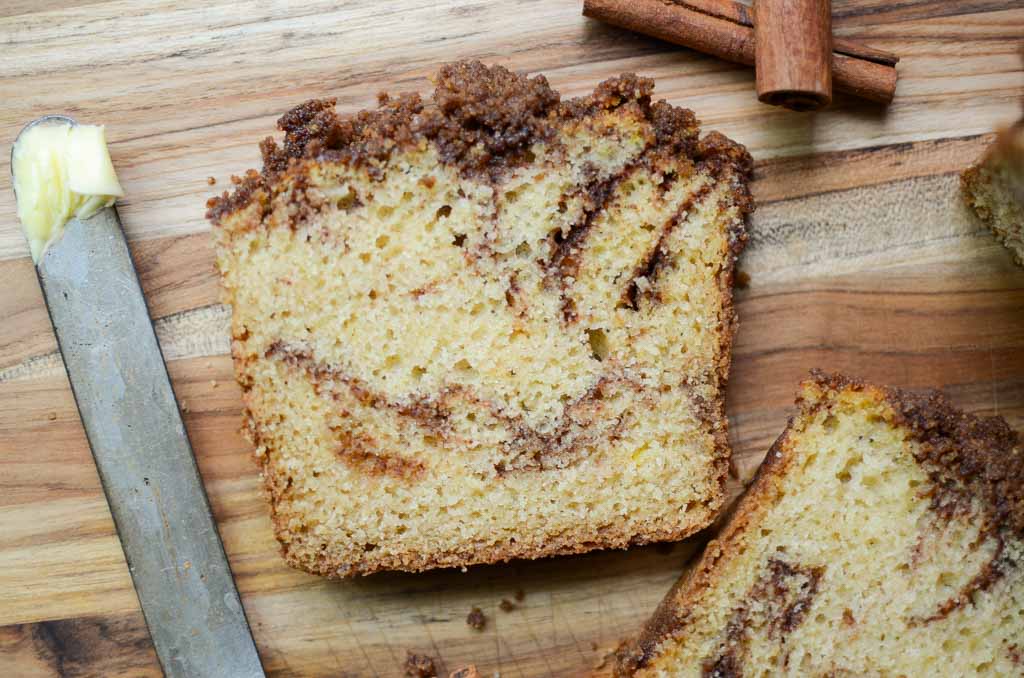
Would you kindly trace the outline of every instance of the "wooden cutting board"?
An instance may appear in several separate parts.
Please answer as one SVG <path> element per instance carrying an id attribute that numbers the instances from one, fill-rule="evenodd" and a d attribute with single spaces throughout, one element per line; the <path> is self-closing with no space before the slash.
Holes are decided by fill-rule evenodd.
<path id="1" fill-rule="evenodd" d="M 741 266 L 751 283 L 737 295 L 741 324 L 727 400 L 740 489 L 784 426 L 798 381 L 814 366 L 908 387 L 943 387 L 967 411 L 1001 414 L 1024 430 L 1024 273 L 959 201 L 957 174 L 992 140 L 992 130 L 1019 117 L 1024 81 L 1017 39 L 1024 34 L 1024 2 L 1003 0 L 834 0 L 836 32 L 902 55 L 896 101 L 885 111 L 841 96 L 829 111 L 815 115 L 796 114 L 757 104 L 751 71 L 581 18 L 579 0 L 411 0 L 338 2 L 7 0 L 0 9 L 0 459 L 0 676 L 123 676 L 160 674 L 68 385 L 16 215 L 7 173 L 8 145 L 25 122 L 48 112 L 106 124 L 114 161 L 127 193 L 120 210 L 243 601 L 268 673 L 283 676 L 399 676 L 407 649 L 432 655 L 442 675 L 466 663 L 503 676 L 580 675 L 592 670 L 621 637 L 637 630 L 695 551 L 695 542 L 420 575 L 389 574 L 332 583 L 290 570 L 280 561 L 247 444 L 238 434 L 240 402 L 228 355 L 227 311 L 219 305 L 204 200 L 258 160 L 257 141 L 273 131 L 276 116 L 307 97 L 330 95 L 348 112 L 372 105 L 377 91 L 428 91 L 427 77 L 442 61 L 472 57 L 546 75 L 565 96 L 585 93 L 603 78 L 631 70 L 656 77 L 658 96 L 694 109 L 705 123 L 748 145 L 758 163 L 754 192 L 759 204 Z M 477 605 L 489 619 L 483 632 L 468 628 L 464 618 Z M 507 613 L 498 607 L 519 589 L 526 597 Z"/>

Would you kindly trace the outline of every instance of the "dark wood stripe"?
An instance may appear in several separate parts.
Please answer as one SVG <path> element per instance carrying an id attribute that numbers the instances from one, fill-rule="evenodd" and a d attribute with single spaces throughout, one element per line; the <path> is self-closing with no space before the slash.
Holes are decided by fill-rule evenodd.
<path id="1" fill-rule="evenodd" d="M 31 667 L 40 675 L 50 675 L 62 677 L 101 676 L 109 678 L 151 676 L 163 676 L 141 612 L 133 612 L 123 616 L 111 617 L 87 617 L 41 621 L 0 627 L 0 643 L 4 656 L 0 665 L 11 667 L 17 666 L 26 671 Z"/>
<path id="2" fill-rule="evenodd" d="M 865 0 L 855 3 L 847 2 L 840 4 L 833 10 L 833 19 L 835 27 L 840 28 L 851 26 L 873 25 L 978 13 L 1019 9 L 1023 6 L 1020 0 L 958 0 L 954 3 L 947 0 L 904 0 L 900 2 L 893 2 L 885 0 Z"/>
<path id="3" fill-rule="evenodd" d="M 755 176 L 751 189 L 757 204 L 761 206 L 776 202 L 806 198 L 818 195 L 889 183 L 898 180 L 958 173 L 977 158 L 994 139 L 995 134 L 981 134 L 962 137 L 885 145 L 788 158 L 779 158 L 755 162 Z"/>

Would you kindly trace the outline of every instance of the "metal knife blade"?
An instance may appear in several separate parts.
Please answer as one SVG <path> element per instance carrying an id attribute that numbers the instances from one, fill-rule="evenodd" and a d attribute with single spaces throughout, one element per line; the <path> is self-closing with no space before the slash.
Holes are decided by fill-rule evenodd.
<path id="1" fill-rule="evenodd" d="M 62 237 L 48 246 L 36 268 L 66 369 L 138 596 L 160 662 L 166 676 L 233 678 L 264 676 L 260 661 L 210 508 L 116 209 L 108 206 L 87 220 L 71 219 Z"/>

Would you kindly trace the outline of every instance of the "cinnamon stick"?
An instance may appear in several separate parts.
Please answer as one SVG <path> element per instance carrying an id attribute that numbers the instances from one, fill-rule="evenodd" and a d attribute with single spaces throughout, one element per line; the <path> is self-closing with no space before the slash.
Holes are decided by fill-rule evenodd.
<path id="1" fill-rule="evenodd" d="M 756 0 L 754 7 L 755 20 L 754 24 L 756 85 L 759 100 L 764 103 L 781 106 L 798 111 L 820 110 L 832 101 L 831 57 L 832 50 L 831 0 Z"/>
<path id="2" fill-rule="evenodd" d="M 752 16 L 747 5 L 729 0 L 584 0 L 583 14 L 588 17 L 703 52 L 732 62 L 753 66 L 755 62 L 755 46 Z M 897 77 L 895 66 L 899 59 L 896 55 L 867 47 L 852 41 L 835 39 L 832 46 L 831 69 L 833 86 L 837 90 L 883 104 L 891 102 L 895 89 Z"/>

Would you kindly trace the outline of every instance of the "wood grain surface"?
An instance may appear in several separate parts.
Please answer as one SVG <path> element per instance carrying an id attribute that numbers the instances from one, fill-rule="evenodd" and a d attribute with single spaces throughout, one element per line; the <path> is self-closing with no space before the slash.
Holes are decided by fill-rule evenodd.
<path id="1" fill-rule="evenodd" d="M 759 204 L 741 266 L 751 281 L 737 296 L 741 323 L 727 400 L 740 491 L 790 414 L 797 381 L 816 366 L 905 387 L 943 387 L 967 411 L 1000 414 L 1024 430 L 1024 272 L 960 203 L 956 175 L 992 140 L 992 130 L 1019 117 L 1024 84 L 1018 40 L 1024 33 L 1024 0 L 834 0 L 835 32 L 901 55 L 896 99 L 886 111 L 838 95 L 832 108 L 812 116 L 758 104 L 752 71 L 583 19 L 579 2 L 552 0 L 358 0 L 345 2 L 13 0 L 0 5 L 0 390 L 0 676 L 147 676 L 160 674 L 94 467 L 16 217 L 8 176 L 9 145 L 25 121 L 50 112 L 107 124 L 112 155 L 127 194 L 119 207 L 207 488 L 266 670 L 276 676 L 394 676 L 410 650 L 433 656 L 441 674 L 472 662 L 487 676 L 567 676 L 607 670 L 602 657 L 646 619 L 700 542 L 415 575 L 388 574 L 332 583 L 290 570 L 280 561 L 247 443 L 238 435 L 240 400 L 228 359 L 227 311 L 219 305 L 204 200 L 258 160 L 257 144 L 285 109 L 312 96 L 334 95 L 345 112 L 371 106 L 377 91 L 427 91 L 426 77 L 447 59 L 476 58 L 546 75 L 565 96 L 583 94 L 604 78 L 629 70 L 656 77 L 656 95 L 694 109 L 705 124 L 747 144 L 757 161 L 754 192 Z M 464 622 L 472 606 L 483 609 L 488 625 L 478 632 Z M 499 605 L 521 589 L 526 597 L 507 613 Z"/>

